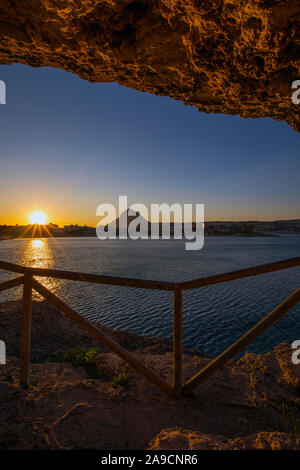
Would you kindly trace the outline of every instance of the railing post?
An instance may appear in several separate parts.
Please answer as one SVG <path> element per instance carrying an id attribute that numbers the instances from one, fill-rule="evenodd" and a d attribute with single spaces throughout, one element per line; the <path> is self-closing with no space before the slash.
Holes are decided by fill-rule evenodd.
<path id="1" fill-rule="evenodd" d="M 174 312 L 173 329 L 173 384 L 174 394 L 175 398 L 180 398 L 182 393 L 182 288 L 174 288 L 173 307 Z"/>
<path id="2" fill-rule="evenodd" d="M 32 276 L 28 274 L 24 274 L 23 301 L 23 306 L 21 328 L 21 347 L 20 370 L 20 385 L 27 387 L 29 383 L 29 377 L 30 355 L 30 347 L 31 325 L 32 299 Z"/>

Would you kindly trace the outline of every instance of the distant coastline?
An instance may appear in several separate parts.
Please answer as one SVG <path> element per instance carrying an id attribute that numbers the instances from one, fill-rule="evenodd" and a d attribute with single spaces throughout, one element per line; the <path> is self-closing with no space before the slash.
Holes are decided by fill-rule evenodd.
<path id="1" fill-rule="evenodd" d="M 225 236 L 248 237 L 256 237 L 277 236 L 281 234 L 295 234 L 300 233 L 300 219 L 294 219 L 292 220 L 258 221 L 218 221 L 205 223 L 205 236 Z M 51 223 L 43 226 L 31 225 L 24 226 L 16 225 L 12 226 L 6 225 L 0 225 L 0 240 L 6 240 L 24 238 L 55 238 L 78 237 L 96 237 L 96 228 L 85 225 L 69 225 L 62 227 Z M 174 223 L 170 223 L 170 237 L 174 239 Z M 149 235 L 151 232 L 151 223 L 148 221 Z M 162 225 L 160 222 L 159 227 L 159 233 L 162 234 Z M 117 228 L 116 233 L 118 238 L 119 227 L 117 223 Z M 195 232 L 196 226 L 193 222 L 193 229 Z"/>

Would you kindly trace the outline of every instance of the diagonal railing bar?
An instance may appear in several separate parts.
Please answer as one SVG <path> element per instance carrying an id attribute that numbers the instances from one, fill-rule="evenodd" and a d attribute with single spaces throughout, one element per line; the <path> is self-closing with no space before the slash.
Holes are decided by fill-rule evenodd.
<path id="1" fill-rule="evenodd" d="M 183 387 L 183 394 L 187 395 L 196 387 L 224 365 L 269 328 L 281 318 L 300 301 L 300 289 L 297 289 L 294 293 L 289 296 L 286 300 L 263 319 L 232 345 L 200 371 L 187 381 Z"/>
<path id="2" fill-rule="evenodd" d="M 32 283 L 33 289 L 46 299 L 67 317 L 74 321 L 78 325 L 85 330 L 94 338 L 123 359 L 160 389 L 162 390 L 172 397 L 173 394 L 173 389 L 168 383 L 162 380 L 160 376 L 140 362 L 136 357 L 121 346 L 115 341 L 104 333 L 98 328 L 76 312 L 55 295 L 33 278 Z"/>
<path id="3" fill-rule="evenodd" d="M 0 292 L 17 287 L 23 284 L 24 277 L 22 276 L 15 278 L 1 283 L 0 286 Z"/>

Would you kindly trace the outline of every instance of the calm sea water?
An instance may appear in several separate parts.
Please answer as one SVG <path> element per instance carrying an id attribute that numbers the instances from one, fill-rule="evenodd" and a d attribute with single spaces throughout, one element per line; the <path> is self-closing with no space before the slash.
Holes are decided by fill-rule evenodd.
<path id="1" fill-rule="evenodd" d="M 300 255 L 300 235 L 283 235 L 275 237 L 252 238 L 224 237 L 206 237 L 204 250 L 198 251 L 185 251 L 183 241 L 173 240 L 114 240 L 100 241 L 95 238 L 79 238 L 0 241 L 0 259 L 29 266 L 73 270 L 110 275 L 176 281 L 182 281 L 293 257 Z M 184 292 L 183 303 L 184 346 L 194 347 L 213 355 L 221 352 L 267 314 L 296 289 L 300 287 L 300 267 L 283 271 Z M 87 318 L 100 320 L 105 325 L 150 336 L 172 337 L 172 293 L 165 292 L 46 279 L 40 281 Z M 266 352 L 282 341 L 291 342 L 300 338 L 300 304 L 249 347 L 247 351 Z M 21 288 L 0 294 L 0 301 L 21 298 Z M 0 271 L 0 281 L 14 276 Z"/>

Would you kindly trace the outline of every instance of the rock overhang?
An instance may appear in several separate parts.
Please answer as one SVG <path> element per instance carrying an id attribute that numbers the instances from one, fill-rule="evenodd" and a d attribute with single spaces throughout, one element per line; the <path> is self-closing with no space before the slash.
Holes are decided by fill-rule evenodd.
<path id="1" fill-rule="evenodd" d="M 267 117 L 286 122 L 296 130 L 300 130 L 299 105 L 292 104 L 292 82 L 300 78 L 300 6 L 296 1 L 268 0 L 188 0 L 184 1 L 176 0 L 29 0 L 21 1 L 0 2 L 0 64 L 22 63 L 34 67 L 46 66 L 59 68 L 76 74 L 83 79 L 93 82 L 115 82 L 137 90 L 170 97 L 190 105 L 195 105 L 201 112 L 229 114 L 255 118 Z"/>

